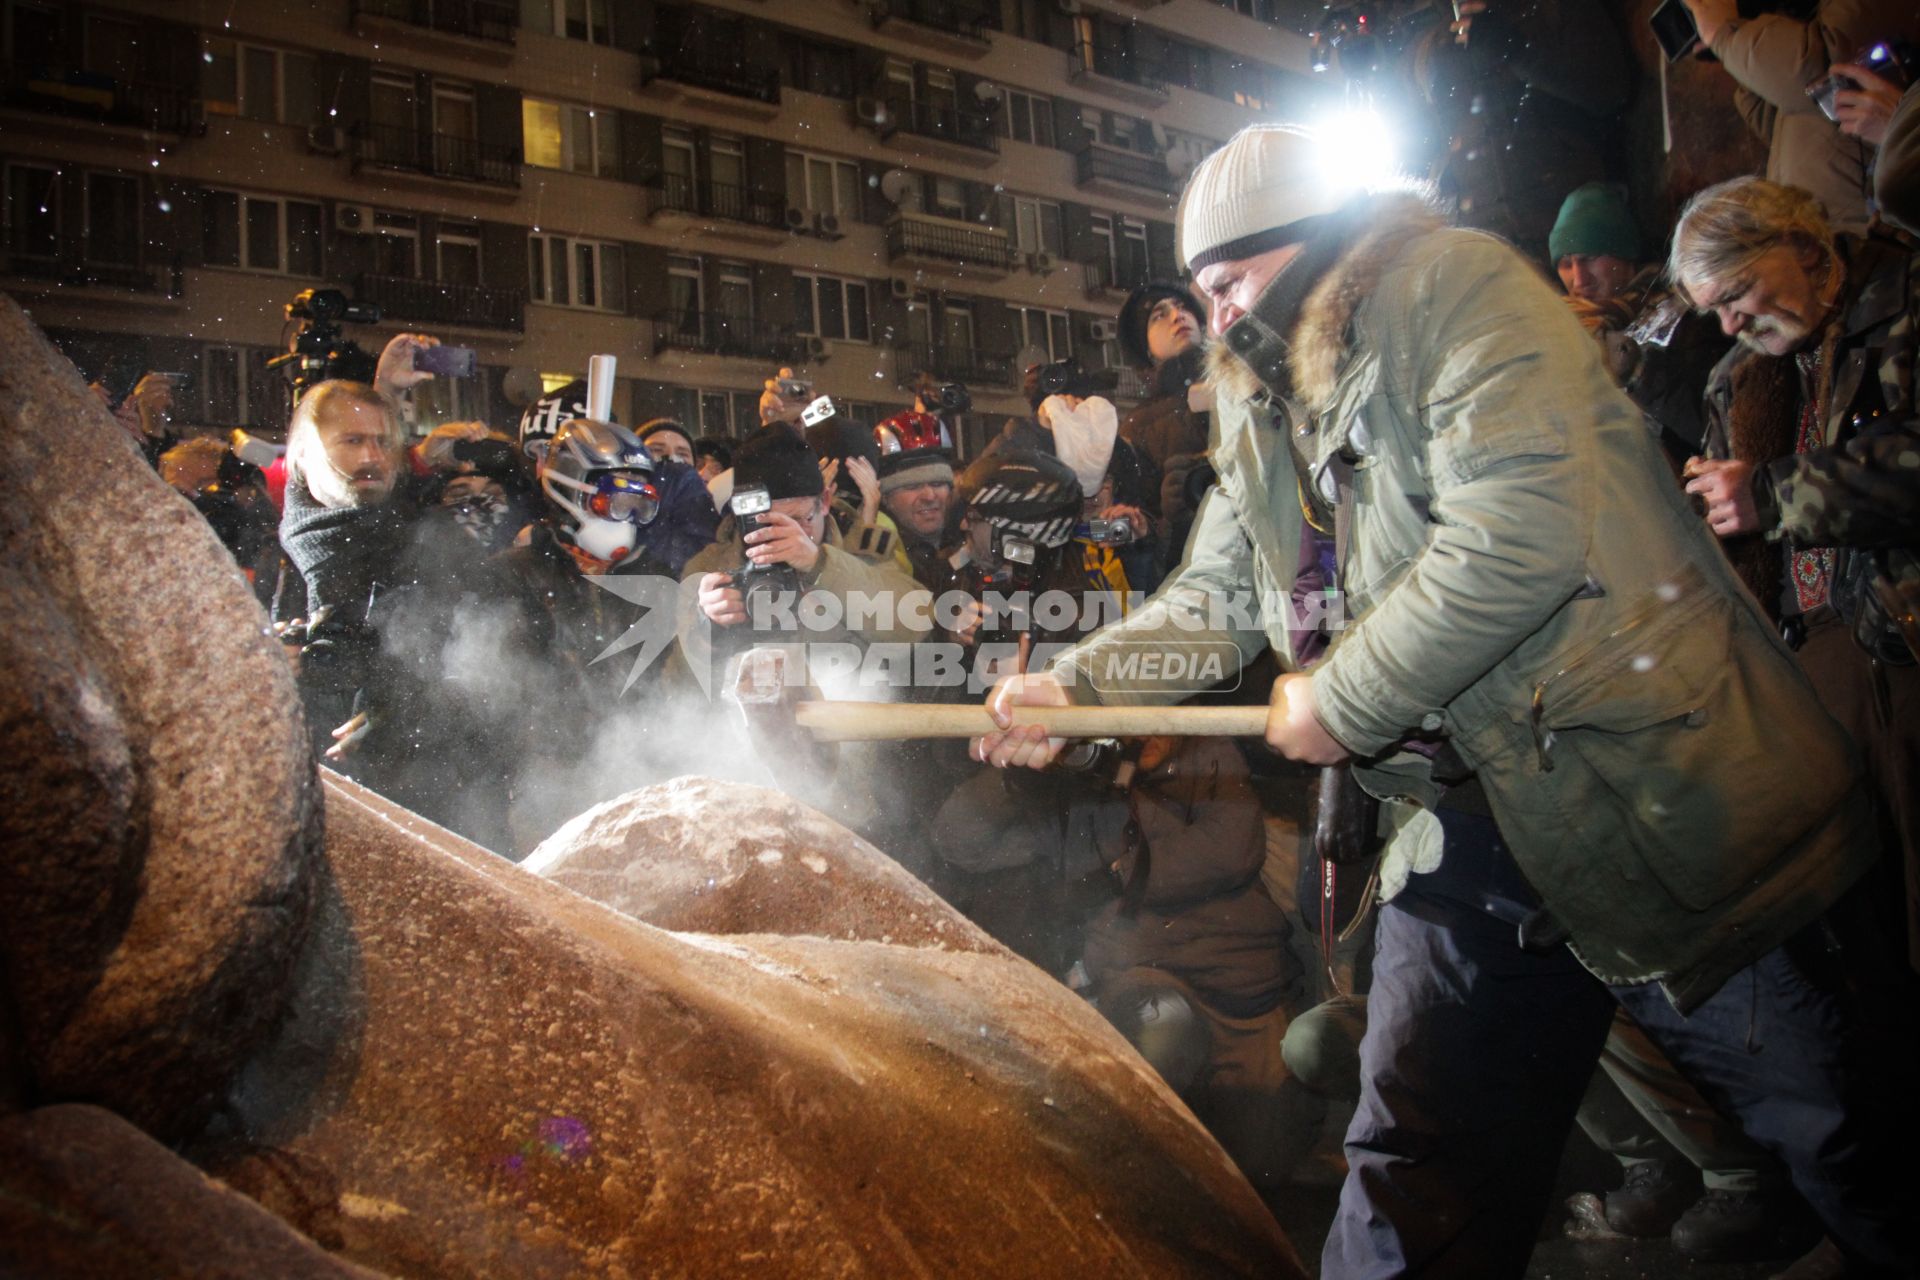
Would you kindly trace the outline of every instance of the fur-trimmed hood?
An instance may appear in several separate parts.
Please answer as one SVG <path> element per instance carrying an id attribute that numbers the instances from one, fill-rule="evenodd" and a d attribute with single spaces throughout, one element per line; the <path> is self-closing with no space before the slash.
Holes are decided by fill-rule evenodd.
<path id="1" fill-rule="evenodd" d="M 1390 264 L 1409 241 L 1443 227 L 1444 222 L 1425 196 L 1412 192 L 1397 192 L 1374 197 L 1371 208 L 1360 211 L 1357 228 L 1331 267 L 1313 285 L 1293 316 L 1267 315 L 1268 322 L 1288 335 L 1287 359 L 1291 388 L 1266 387 L 1252 367 L 1221 342 L 1208 345 L 1207 378 L 1219 398 L 1251 401 L 1262 391 L 1296 394 L 1311 412 L 1320 413 L 1330 406 L 1351 343 L 1353 321 L 1362 303 L 1373 294 Z M 1284 271 L 1256 304 L 1270 300 L 1288 279 Z"/>

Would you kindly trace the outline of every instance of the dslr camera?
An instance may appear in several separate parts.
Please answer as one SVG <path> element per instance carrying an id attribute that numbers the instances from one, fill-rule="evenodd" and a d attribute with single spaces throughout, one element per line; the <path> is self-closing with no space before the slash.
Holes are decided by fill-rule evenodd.
<path id="1" fill-rule="evenodd" d="M 772 617 L 771 605 L 783 599 L 796 600 L 802 589 L 798 572 L 792 565 L 781 563 L 757 564 L 749 561 L 731 575 L 730 585 L 741 592 L 748 614 L 748 629 L 757 630 Z M 765 486 L 752 486 L 735 490 L 730 505 L 742 538 L 765 526 L 772 500 Z"/>

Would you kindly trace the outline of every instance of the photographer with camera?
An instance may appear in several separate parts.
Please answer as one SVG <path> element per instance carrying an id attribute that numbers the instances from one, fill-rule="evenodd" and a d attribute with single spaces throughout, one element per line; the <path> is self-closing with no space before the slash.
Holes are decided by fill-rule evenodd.
<path id="1" fill-rule="evenodd" d="M 1862 235 L 1869 223 L 1868 149 L 1862 142 L 1846 136 L 1813 95 L 1835 88 L 1852 90 L 1857 84 L 1832 64 L 1846 62 L 1881 42 L 1920 40 L 1920 13 L 1910 0 L 1820 0 L 1805 19 L 1774 10 L 1743 19 L 1737 0 L 1685 0 L 1702 42 L 1736 82 L 1735 105 L 1755 135 L 1768 144 L 1767 180 L 1808 190 L 1820 201 L 1834 230 Z M 1841 72 L 1839 83 L 1828 80 L 1834 71 Z"/>
<path id="2" fill-rule="evenodd" d="M 918 642 L 929 633 L 928 610 L 901 606 L 926 591 L 892 564 L 869 564 L 845 548 L 838 527 L 828 517 L 829 495 L 815 451 L 784 425 L 768 425 L 744 442 L 736 455 L 731 512 L 721 524 L 716 542 L 688 562 L 681 578 L 698 584 L 696 606 L 701 619 L 748 642 L 757 639 L 783 643 Z M 795 615 L 800 596 L 819 590 L 846 598 L 855 592 L 888 597 L 888 607 L 873 612 L 872 625 L 853 629 L 844 610 L 839 625 L 801 632 Z M 683 657 L 695 619 L 687 618 L 682 629 Z"/>

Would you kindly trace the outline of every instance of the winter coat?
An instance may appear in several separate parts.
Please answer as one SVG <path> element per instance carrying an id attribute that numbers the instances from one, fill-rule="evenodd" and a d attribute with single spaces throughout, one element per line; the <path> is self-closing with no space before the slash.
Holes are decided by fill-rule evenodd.
<path id="1" fill-rule="evenodd" d="M 857 595 L 885 599 L 887 606 L 859 620 L 865 624 L 854 628 L 852 615 L 843 615 L 838 625 L 795 633 L 792 640 L 808 644 L 907 645 L 927 639 L 932 625 L 931 594 L 892 561 L 867 562 L 845 548 L 837 524 L 828 517 L 820 545 L 820 557 L 810 574 L 802 575 L 802 593 L 829 592 L 844 604 Z M 708 627 L 698 610 L 696 583 L 707 573 L 738 571 L 745 562 L 745 546 L 735 518 L 729 516 L 721 523 L 716 541 L 688 561 L 683 571 L 676 665 L 687 671 L 700 670 L 696 663 L 721 656 L 719 642 L 731 628 Z M 710 680 L 709 694 L 716 696 L 723 690 Z"/>
<path id="2" fill-rule="evenodd" d="M 1180 978 L 1212 1007 L 1232 1017 L 1256 1017 L 1276 1007 L 1302 975 L 1286 944 L 1291 931 L 1285 915 L 1262 888 L 1260 873 L 1266 857 L 1265 827 L 1243 755 L 1230 739 L 1181 739 L 1170 758 L 1133 778 L 1129 804 L 1111 806 L 1131 815 L 1127 834 L 1110 841 L 1112 867 L 1126 889 L 1121 899 L 1106 906 L 1089 927 L 1084 958 L 1095 988 L 1134 967 L 1154 968 Z"/>
<path id="3" fill-rule="evenodd" d="M 1811 191 L 1825 206 L 1830 224 L 1838 230 L 1862 233 L 1868 222 L 1866 168 L 1872 149 L 1859 140 L 1843 135 L 1806 93 L 1806 85 L 1827 76 L 1829 65 L 1846 60 L 1878 41 L 1895 38 L 1920 39 L 1920 16 L 1911 0 L 1820 0 L 1813 20 L 1804 22 L 1776 13 L 1726 24 L 1716 35 L 1710 49 L 1741 88 L 1735 103 L 1757 136 L 1769 143 L 1766 179 Z"/>
<path id="4" fill-rule="evenodd" d="M 1611 382 L 1589 338 L 1535 270 L 1494 237 L 1441 227 L 1414 199 L 1383 197 L 1299 307 L 1276 312 L 1286 273 L 1229 332 L 1215 385 L 1219 488 L 1203 509 L 1182 571 L 1141 610 L 1057 660 L 1081 700 L 1143 704 L 1177 699 L 1115 645 L 1143 641 L 1175 654 L 1232 653 L 1247 661 L 1270 644 L 1293 661 L 1279 603 L 1296 574 L 1302 493 L 1324 512 L 1347 487 L 1343 571 L 1348 622 L 1311 673 L 1318 714 L 1398 825 L 1382 876 L 1435 866 L 1442 852 L 1431 758 L 1396 749 L 1410 734 L 1445 735 L 1482 784 L 1513 855 L 1590 970 L 1610 984 L 1660 980 L 1680 1009 L 1693 1008 L 1738 970 L 1818 917 L 1876 858 L 1854 754 L 1676 486 L 1634 407 Z M 1208 598 L 1261 591 L 1250 612 L 1207 614 Z M 1261 383 L 1284 392 L 1269 405 Z"/>
<path id="5" fill-rule="evenodd" d="M 1756 504 L 1768 533 L 1730 541 L 1728 551 L 1765 605 L 1783 604 L 1781 540 L 1791 548 L 1836 547 L 1829 602 L 1851 624 L 1863 611 L 1912 615 L 1920 606 L 1920 409 L 1915 398 L 1915 366 L 1920 357 L 1920 258 L 1891 237 L 1841 238 L 1837 247 L 1847 273 L 1838 329 L 1824 363 L 1833 378 L 1819 450 L 1796 455 L 1797 413 L 1805 395 L 1791 357 L 1770 357 L 1738 347 L 1717 366 L 1707 396 L 1710 456 L 1753 461 Z M 1877 629 L 1876 651 L 1897 656 L 1905 647 L 1899 629 L 1890 621 Z"/>
<path id="6" fill-rule="evenodd" d="M 1893 115 L 1875 161 L 1875 198 L 1883 217 L 1889 222 L 1915 235 L 1920 235 L 1920 84 L 1908 88 Z"/>

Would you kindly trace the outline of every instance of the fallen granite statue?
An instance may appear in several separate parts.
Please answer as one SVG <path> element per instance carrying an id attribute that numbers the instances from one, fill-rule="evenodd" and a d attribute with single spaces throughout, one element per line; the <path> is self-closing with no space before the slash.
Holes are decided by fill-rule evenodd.
<path id="1" fill-rule="evenodd" d="M 1304 1276 L 1263 1204 L 1213 1141 L 1098 1014 L 981 933 L 867 843 L 777 792 L 692 778 L 635 792 L 579 816 L 517 867 L 313 765 L 288 669 L 237 569 L 197 513 L 164 485 L 11 299 L 0 302 L 0 752 L 0 1273 L 53 1277 L 274 1276 Z"/>

